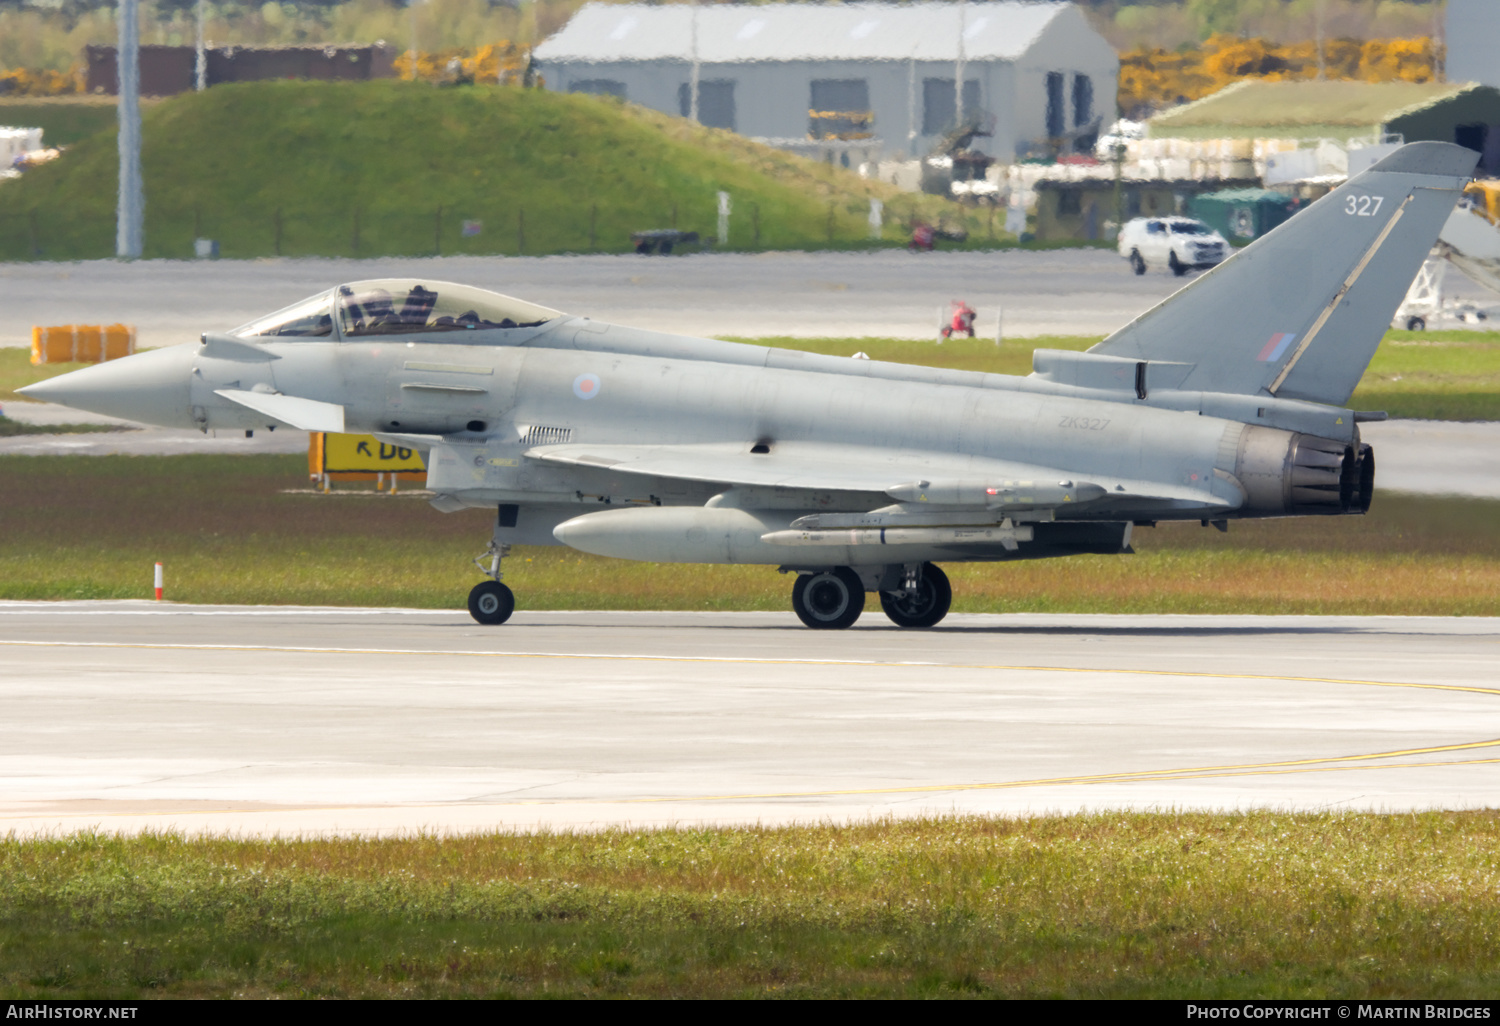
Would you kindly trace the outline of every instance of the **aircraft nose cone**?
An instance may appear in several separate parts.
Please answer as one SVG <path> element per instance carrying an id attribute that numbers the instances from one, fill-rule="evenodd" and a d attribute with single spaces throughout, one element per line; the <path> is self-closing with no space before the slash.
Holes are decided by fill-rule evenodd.
<path id="1" fill-rule="evenodd" d="M 19 393 L 31 399 L 59 404 L 93 413 L 163 426 L 192 427 L 189 392 L 194 345 L 180 345 L 145 352 L 68 373 L 17 389 Z"/>

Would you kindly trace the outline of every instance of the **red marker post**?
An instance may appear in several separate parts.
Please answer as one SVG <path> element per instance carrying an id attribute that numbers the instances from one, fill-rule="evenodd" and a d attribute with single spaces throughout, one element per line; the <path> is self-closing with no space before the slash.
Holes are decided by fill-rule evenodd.
<path id="1" fill-rule="evenodd" d="M 156 562 L 154 569 L 154 593 L 156 601 L 161 601 L 163 596 L 163 566 L 161 562 Z"/>

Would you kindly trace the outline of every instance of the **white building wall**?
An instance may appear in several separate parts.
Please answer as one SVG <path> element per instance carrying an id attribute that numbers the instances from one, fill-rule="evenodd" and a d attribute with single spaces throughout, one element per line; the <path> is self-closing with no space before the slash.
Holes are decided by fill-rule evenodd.
<path id="1" fill-rule="evenodd" d="M 1046 113 L 1046 76 L 1048 72 L 1060 72 L 1066 76 L 1064 97 L 1067 130 L 1073 130 L 1071 89 L 1074 74 L 1087 74 L 1093 83 L 1093 111 L 1105 128 L 1115 120 L 1119 66 L 1118 57 L 1108 43 L 1088 26 L 1084 15 L 1076 8 L 1068 8 L 1051 22 L 1018 62 L 1016 80 L 1012 90 L 1014 116 L 1015 148 L 1023 152 L 1030 145 L 1041 146 L 1047 138 Z"/>
<path id="2" fill-rule="evenodd" d="M 788 62 L 749 64 L 702 64 L 700 80 L 729 80 L 735 82 L 736 132 L 747 136 L 800 139 L 808 136 L 812 81 L 822 79 L 865 79 L 875 120 L 874 132 L 883 142 L 886 156 L 900 152 L 916 155 L 927 153 L 939 137 L 923 134 L 923 81 L 928 78 L 954 79 L 955 65 L 947 62 Z M 690 66 L 684 62 L 663 62 L 553 63 L 542 67 L 547 89 L 568 93 L 580 81 L 609 80 L 623 84 L 626 100 L 679 117 L 679 88 L 690 80 Z M 996 117 L 995 137 L 975 139 L 975 149 L 1006 158 L 1012 153 L 1015 138 L 1013 106 L 1008 99 L 1017 75 L 1008 61 L 967 62 L 965 79 L 979 82 L 981 107 Z M 913 75 L 916 95 L 912 103 Z"/>
<path id="3" fill-rule="evenodd" d="M 701 65 L 701 80 L 721 79 L 735 81 L 736 131 L 746 136 L 801 139 L 808 135 L 812 80 L 865 78 L 875 119 L 874 134 L 883 142 L 883 157 L 929 153 L 939 137 L 922 133 L 924 79 L 955 77 L 953 62 L 868 60 L 864 61 L 787 61 Z M 1052 20 L 1018 62 L 994 59 L 966 62 L 964 79 L 978 81 L 981 107 L 995 118 L 993 137 L 974 139 L 974 148 L 1006 162 L 1046 144 L 1046 73 L 1059 71 L 1066 76 L 1065 103 L 1068 130 L 1073 130 L 1071 95 L 1073 76 L 1082 72 L 1093 81 L 1093 114 L 1106 126 L 1115 118 L 1118 60 L 1108 43 L 1090 29 L 1081 11 L 1071 7 Z M 685 61 L 666 59 L 658 61 L 600 62 L 546 62 L 541 65 L 547 88 L 566 92 L 581 80 L 606 79 L 623 83 L 628 101 L 679 116 L 679 87 L 690 79 L 690 65 Z"/>

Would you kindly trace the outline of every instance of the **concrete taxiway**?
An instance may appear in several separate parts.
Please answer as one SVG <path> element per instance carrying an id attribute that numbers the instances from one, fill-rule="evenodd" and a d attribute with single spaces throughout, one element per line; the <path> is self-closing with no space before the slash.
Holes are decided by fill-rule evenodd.
<path id="1" fill-rule="evenodd" d="M 848 633 L 808 632 L 788 614 L 523 612 L 502 628 L 480 628 L 458 611 L 202 607 L 113 603 L 0 603 L 0 830 L 27 834 L 88 828 L 297 834 L 843 820 L 873 816 L 1165 807 L 1400 810 L 1492 806 L 1500 795 L 1500 619 L 1467 618 L 953 615 L 937 631 L 900 632 L 872 610 Z"/>
<path id="2" fill-rule="evenodd" d="M 0 344 L 29 344 L 32 324 L 122 322 L 136 325 L 141 346 L 158 346 L 193 340 L 204 330 L 227 330 L 345 280 L 424 275 L 494 290 L 599 320 L 696 336 L 856 336 L 934 338 L 950 300 L 963 298 L 980 311 L 979 330 L 993 339 L 997 307 L 1004 305 L 1006 330 L 1012 334 L 1083 333 L 1106 335 L 1184 284 L 1168 273 L 1135 276 L 1115 253 L 1096 250 L 977 253 L 820 253 L 708 254 L 678 257 L 609 256 L 400 258 L 367 260 L 291 259 L 248 261 L 93 261 L 70 264 L 0 264 L 0 284 L 8 299 L 0 313 Z"/>
<path id="3" fill-rule="evenodd" d="M 1081 249 L 1048 251 L 938 252 L 704 254 L 680 257 L 608 256 L 400 258 L 378 259 L 272 259 L 249 261 L 105 261 L 0 264 L 0 345 L 28 345 L 34 324 L 125 322 L 136 326 L 140 346 L 159 346 L 194 340 L 205 330 L 227 330 L 342 281 L 423 275 L 487 288 L 599 320 L 691 335 L 933 338 L 951 299 L 963 298 L 979 311 L 979 335 L 994 338 L 998 310 L 1002 309 L 1006 335 L 1109 334 L 1189 282 L 1157 270 L 1137 278 L 1114 251 Z M 1447 295 L 1492 304 L 1500 299 L 1452 268 L 1445 282 Z"/>

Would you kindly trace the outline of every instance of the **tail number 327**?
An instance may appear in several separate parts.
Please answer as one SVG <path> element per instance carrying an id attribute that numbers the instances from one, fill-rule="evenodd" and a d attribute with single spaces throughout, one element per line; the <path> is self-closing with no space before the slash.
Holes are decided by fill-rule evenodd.
<path id="1" fill-rule="evenodd" d="M 1379 196 L 1366 195 L 1360 196 L 1350 195 L 1346 197 L 1345 208 L 1346 214 L 1350 216 L 1373 216 L 1377 214 L 1383 202 L 1383 197 Z"/>

